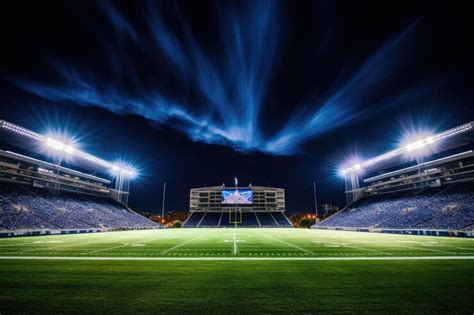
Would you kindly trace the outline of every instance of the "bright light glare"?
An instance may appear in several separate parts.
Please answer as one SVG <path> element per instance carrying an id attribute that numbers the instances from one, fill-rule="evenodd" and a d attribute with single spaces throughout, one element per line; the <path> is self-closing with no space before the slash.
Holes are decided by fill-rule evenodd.
<path id="1" fill-rule="evenodd" d="M 428 137 L 425 139 L 426 143 L 430 144 L 435 142 L 435 140 L 433 136 L 429 136 L 431 137 Z"/>
<path id="2" fill-rule="evenodd" d="M 74 152 L 74 148 L 72 146 L 68 145 L 66 146 L 65 146 L 64 150 L 65 152 L 70 154 Z"/>
<path id="3" fill-rule="evenodd" d="M 47 138 L 47 142 L 46 143 L 49 147 L 59 151 L 62 151 L 64 148 L 64 144 L 61 142 L 60 141 L 49 138 Z"/>
<path id="4" fill-rule="evenodd" d="M 114 164 L 111 169 L 113 173 L 114 173 L 117 175 L 122 175 L 130 178 L 135 177 L 137 173 L 134 169 L 129 167 L 130 166 L 121 166 Z"/>
<path id="5" fill-rule="evenodd" d="M 411 143 L 406 146 L 406 150 L 410 152 L 411 151 L 423 148 L 426 144 L 424 141 L 425 140 L 418 140 L 418 141 Z"/>
<path id="6" fill-rule="evenodd" d="M 47 146 L 57 151 L 63 151 L 70 154 L 74 152 L 74 147 L 70 145 L 67 145 L 63 143 L 62 142 L 51 138 L 47 138 L 46 143 Z"/>

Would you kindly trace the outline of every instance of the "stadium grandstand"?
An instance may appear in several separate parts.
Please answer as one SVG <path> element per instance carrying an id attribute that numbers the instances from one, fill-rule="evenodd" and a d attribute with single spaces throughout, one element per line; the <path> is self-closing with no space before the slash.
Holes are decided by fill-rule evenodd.
<path id="1" fill-rule="evenodd" d="M 423 138 L 365 162 L 360 162 L 342 170 L 346 185 L 347 207 L 312 227 L 321 229 L 334 229 L 427 235 L 446 235 L 473 236 L 474 226 L 474 170 L 473 131 L 474 121 L 455 128 Z"/>
<path id="2" fill-rule="evenodd" d="M 285 215 L 285 196 L 284 189 L 279 188 L 255 186 L 226 188 L 223 184 L 222 186 L 207 187 L 191 189 L 190 194 L 190 210 L 191 214 L 185 222 L 183 227 L 232 227 L 237 225 L 241 227 L 292 227 L 291 223 Z"/>
<path id="3" fill-rule="evenodd" d="M 157 228 L 162 226 L 136 213 L 128 208 L 129 182 L 134 173 L 132 169 L 119 166 L 88 154 L 58 140 L 50 138 L 0 119 L 0 132 L 19 138 L 14 143 L 21 143 L 22 149 L 28 150 L 40 146 L 60 158 L 56 163 L 5 150 L 0 150 L 0 236 L 96 232 L 121 229 Z M 62 166 L 60 161 L 66 157 L 74 156 L 74 160 L 80 170 Z M 102 177 L 98 174 L 110 174 L 111 178 Z"/>

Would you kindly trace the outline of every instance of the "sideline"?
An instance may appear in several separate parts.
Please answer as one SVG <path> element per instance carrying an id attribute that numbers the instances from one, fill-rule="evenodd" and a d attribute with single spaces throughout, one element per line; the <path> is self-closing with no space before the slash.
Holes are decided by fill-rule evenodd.
<path id="1" fill-rule="evenodd" d="M 397 260 L 474 260 L 474 255 L 472 256 L 398 256 L 376 257 L 88 257 L 66 256 L 0 256 L 0 260 L 65 260 L 90 261 L 374 261 Z"/>

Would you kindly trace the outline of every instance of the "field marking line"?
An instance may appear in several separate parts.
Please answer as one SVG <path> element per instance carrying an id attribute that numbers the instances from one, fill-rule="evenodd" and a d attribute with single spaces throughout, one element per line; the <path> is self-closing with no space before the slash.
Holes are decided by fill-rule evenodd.
<path id="1" fill-rule="evenodd" d="M 34 246 L 40 246 L 38 247 L 27 249 L 22 249 L 16 252 L 19 252 L 17 253 L 32 252 L 46 250 L 57 250 L 61 248 L 66 247 L 65 251 L 66 250 L 70 248 L 69 247 L 75 242 L 67 241 L 69 242 L 55 243 L 26 243 L 29 244 L 34 244 Z M 80 243 L 89 245 L 94 244 L 99 242 L 99 240 L 93 239 L 92 240 Z M 81 234 L 84 235 L 92 235 L 90 234 Z M 78 236 L 76 233 L 74 236 Z M 62 235 L 56 235 L 59 236 L 64 236 Z M 55 245 L 56 246 L 52 246 L 50 245 Z"/>
<path id="2" fill-rule="evenodd" d="M 308 254 L 315 254 L 314 252 L 307 250 L 294 244 L 290 243 L 289 243 L 278 238 L 267 234 L 268 233 L 263 233 L 263 235 L 265 235 L 267 237 L 277 241 L 281 243 L 299 250 L 304 252 Z"/>
<path id="3" fill-rule="evenodd" d="M 147 243 L 152 242 L 156 240 L 160 240 L 168 238 L 172 235 L 164 235 L 164 237 L 161 233 L 157 233 L 160 235 L 157 237 L 151 238 L 146 240 L 140 239 L 139 241 L 135 241 L 124 244 L 111 247 L 98 249 L 94 250 L 90 250 L 83 253 L 83 254 L 87 254 L 100 252 L 107 251 L 119 248 L 128 247 L 134 247 L 134 245 L 141 244 L 145 242 Z M 97 244 L 101 242 L 101 240 L 99 240 L 92 243 Z"/>
<path id="4" fill-rule="evenodd" d="M 341 244 L 336 242 L 326 241 L 325 242 L 335 245 L 339 245 L 343 247 L 351 248 L 352 249 L 363 250 L 369 252 L 377 253 L 378 254 L 384 255 L 388 254 L 384 251 L 382 250 L 377 250 L 365 247 L 366 246 L 358 246 L 357 247 L 358 243 L 354 244 L 353 242 L 352 245 L 347 245 L 347 243 Z M 339 237 L 337 237 L 333 235 L 328 235 L 327 237 L 340 241 Z M 353 241 L 349 239 L 348 241 L 351 242 Z"/>
<path id="5" fill-rule="evenodd" d="M 169 252 L 174 250 L 191 242 L 202 237 L 209 235 L 215 232 L 216 231 L 211 231 L 211 232 L 198 235 L 198 236 L 188 240 L 182 243 L 176 245 L 168 249 L 161 252 L 161 254 L 165 254 L 169 253 Z"/>
<path id="6" fill-rule="evenodd" d="M 422 240 L 424 241 L 419 241 L 419 244 L 415 244 L 421 246 L 411 246 L 406 244 L 401 248 L 405 249 L 414 250 L 435 252 L 445 254 L 452 254 L 452 252 L 439 249 L 429 248 L 420 245 L 426 243 L 426 240 Z M 381 254 L 386 254 L 385 250 L 380 250 L 380 251 L 369 249 L 365 247 L 363 247 L 353 246 L 354 249 L 360 249 L 368 251 L 377 252 Z M 329 237 L 333 239 L 338 239 L 339 241 L 340 237 L 339 236 L 331 235 L 327 235 L 327 237 Z M 389 251 L 389 248 L 385 249 Z M 350 246 L 345 246 L 348 247 L 352 247 Z M 342 245 L 340 246 L 344 246 L 346 245 Z M 328 243 L 330 243 L 329 240 Z"/>
<path id="7" fill-rule="evenodd" d="M 235 255 L 237 254 L 237 250 L 236 235 L 236 230 L 234 227 L 233 236 L 233 254 Z"/>
<path id="8" fill-rule="evenodd" d="M 361 247 L 354 245 L 349 245 L 346 243 L 340 243 L 323 240 L 325 241 L 321 241 L 321 243 L 326 243 L 334 245 L 338 245 L 338 246 L 352 249 L 361 250 L 378 254 L 386 255 L 386 252 L 381 251 L 377 250 L 369 249 L 365 247 Z"/>
<path id="9" fill-rule="evenodd" d="M 35 244 L 28 241 L 23 242 L 26 245 L 30 245 L 32 244 L 36 246 L 35 248 L 25 249 L 20 249 L 17 253 L 31 252 L 47 250 L 70 250 L 70 246 L 74 246 L 75 242 L 70 239 L 68 241 L 62 242 L 53 246 L 55 243 L 41 243 Z M 90 245 L 99 244 L 105 240 L 96 238 L 97 234 L 93 235 L 94 234 L 75 234 L 71 235 L 54 235 L 54 237 L 60 237 L 60 238 L 68 236 L 77 237 L 86 237 L 91 239 L 81 243 L 81 246 L 86 245 Z M 74 250 L 82 250 L 78 248 Z M 93 252 L 94 250 L 88 251 Z M 42 235 L 38 237 L 43 237 Z M 64 249 L 60 249 L 64 247 Z M 43 246 L 48 245 L 50 246 Z"/>
<path id="10" fill-rule="evenodd" d="M 452 252 L 441 250 L 434 249 L 432 248 L 428 248 L 421 246 L 405 246 L 405 247 L 413 250 L 426 251 L 441 253 L 446 254 L 452 254 Z"/>
<path id="11" fill-rule="evenodd" d="M 0 260 L 60 260 L 83 261 L 382 261 L 405 260 L 474 260 L 474 256 L 397 256 L 375 257 L 292 257 L 88 257 L 66 256 L 0 256 Z"/>

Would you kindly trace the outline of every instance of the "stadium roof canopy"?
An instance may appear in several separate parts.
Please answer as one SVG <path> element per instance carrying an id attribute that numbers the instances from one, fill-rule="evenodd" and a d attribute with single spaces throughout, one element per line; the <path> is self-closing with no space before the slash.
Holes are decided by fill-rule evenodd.
<path id="1" fill-rule="evenodd" d="M 16 139 L 10 139 L 19 147 L 35 152 L 37 152 L 39 144 L 51 150 L 62 154 L 66 156 L 70 156 L 74 158 L 74 162 L 73 164 L 85 169 L 100 171 L 110 171 L 128 177 L 132 177 L 134 174 L 134 170 L 117 165 L 85 152 L 77 149 L 72 146 L 62 142 L 57 139 L 54 139 L 0 119 L 0 131 L 5 132 L 13 136 Z"/>
<path id="2" fill-rule="evenodd" d="M 341 171 L 344 176 L 351 174 L 358 173 L 362 171 L 368 171 L 387 168 L 400 164 L 402 159 L 408 157 L 412 160 L 416 160 L 418 156 L 427 155 L 431 155 L 466 145 L 473 142 L 474 125 L 474 121 L 473 121 L 454 128 L 426 137 L 417 140 L 401 147 L 365 161 L 357 163 L 345 168 Z"/>
<path id="3" fill-rule="evenodd" d="M 389 177 L 401 175 L 410 172 L 419 170 L 421 168 L 435 167 L 444 163 L 455 161 L 465 158 L 474 156 L 474 151 L 472 150 L 467 151 L 448 156 L 426 162 L 417 165 L 413 165 L 405 168 L 400 169 L 368 178 L 362 180 L 366 183 L 377 181 L 381 179 L 387 178 Z"/>

